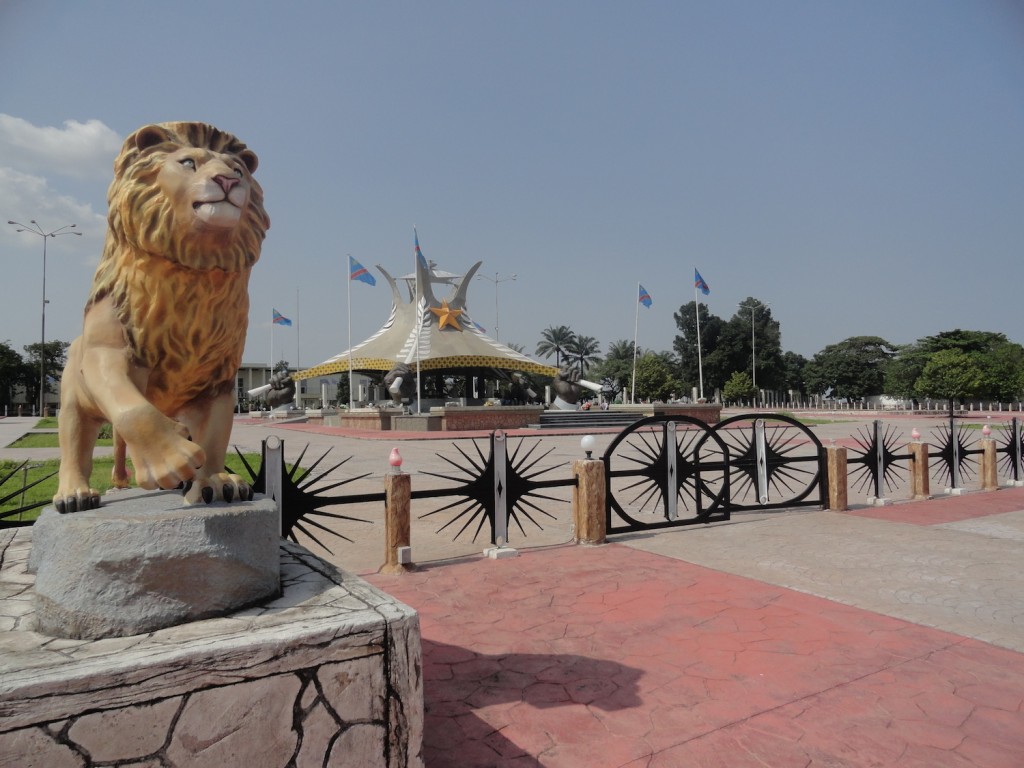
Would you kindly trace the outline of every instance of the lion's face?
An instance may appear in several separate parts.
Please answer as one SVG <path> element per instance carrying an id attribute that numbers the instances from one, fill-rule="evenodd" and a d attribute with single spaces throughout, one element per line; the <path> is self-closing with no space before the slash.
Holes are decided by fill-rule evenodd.
<path id="1" fill-rule="evenodd" d="M 262 191 L 251 175 L 258 163 L 256 155 L 235 137 L 200 123 L 171 123 L 144 127 L 128 138 L 115 165 L 115 178 L 109 193 L 111 235 L 124 246 L 160 256 L 190 268 L 237 271 L 255 264 L 269 221 L 262 204 Z"/>
<path id="2" fill-rule="evenodd" d="M 209 230 L 216 232 L 233 230 L 239 226 L 243 213 L 248 206 L 252 181 L 243 164 L 236 157 L 194 148 L 183 148 L 166 155 L 157 177 L 157 183 L 172 207 L 175 223 L 201 236 Z"/>

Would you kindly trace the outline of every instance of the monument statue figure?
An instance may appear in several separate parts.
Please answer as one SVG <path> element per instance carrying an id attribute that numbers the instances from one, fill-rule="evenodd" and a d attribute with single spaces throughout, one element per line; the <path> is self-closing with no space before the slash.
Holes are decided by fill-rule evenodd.
<path id="1" fill-rule="evenodd" d="M 114 486 L 127 487 L 129 479 L 124 456 L 130 456 L 137 485 L 147 489 L 184 487 L 185 502 L 249 500 L 253 490 L 238 476 L 225 472 L 224 461 L 230 437 L 236 376 L 245 343 L 249 309 L 248 281 L 270 223 L 263 206 L 263 192 L 253 177 L 258 156 L 235 136 L 203 123 L 175 122 L 144 126 L 128 136 L 114 165 L 114 179 L 108 191 L 108 227 L 104 250 L 84 312 L 83 334 L 71 344 L 63 376 L 60 421 L 61 467 L 54 505 L 60 513 L 99 507 L 99 493 L 89 485 L 95 440 L 103 423 L 112 423 L 115 439 Z"/>
<path id="2" fill-rule="evenodd" d="M 416 375 L 411 367 L 404 363 L 398 363 L 383 377 L 383 383 L 396 407 L 401 407 L 412 399 L 416 389 Z"/>

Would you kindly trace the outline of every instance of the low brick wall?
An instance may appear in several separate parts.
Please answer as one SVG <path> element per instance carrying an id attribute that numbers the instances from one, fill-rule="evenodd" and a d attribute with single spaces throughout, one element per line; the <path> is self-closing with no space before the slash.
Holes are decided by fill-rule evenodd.
<path id="1" fill-rule="evenodd" d="M 442 415 L 443 431 L 514 429 L 522 428 L 538 423 L 543 408 L 539 406 L 504 406 L 472 407 L 447 406 L 442 408 L 431 408 L 431 415 Z"/>
<path id="2" fill-rule="evenodd" d="M 353 411 L 340 411 L 337 415 L 338 425 L 345 428 L 378 431 L 389 431 L 392 427 L 392 420 L 395 416 L 402 415 L 403 411 L 399 409 L 384 409 L 379 410 Z M 334 416 L 329 420 L 333 422 Z"/>
<path id="3" fill-rule="evenodd" d="M 391 429 L 395 431 L 428 432 L 435 431 L 439 431 L 443 429 L 443 422 L 442 417 L 436 414 L 423 414 L 421 415 L 401 415 L 393 416 L 391 420 Z"/>
<path id="4" fill-rule="evenodd" d="M 717 424 L 721 419 L 722 406 L 717 404 L 656 404 L 650 407 L 654 415 L 685 416 L 700 420 L 708 424 Z"/>
<path id="5" fill-rule="evenodd" d="M 457 431 L 498 430 L 519 429 L 538 424 L 544 408 L 540 406 L 506 406 L 455 406 L 431 407 L 429 414 L 430 418 L 440 417 L 440 430 L 448 432 Z M 376 431 L 389 431 L 395 429 L 412 429 L 416 431 L 434 431 L 436 421 L 412 422 L 405 418 L 402 411 L 395 409 L 385 409 L 380 411 L 372 410 L 347 412 L 343 411 L 324 419 L 324 423 L 349 428 Z M 722 406 L 714 404 L 648 404 L 644 405 L 613 406 L 612 411 L 636 412 L 637 418 L 654 415 L 677 415 L 691 417 L 713 425 L 721 419 Z"/>

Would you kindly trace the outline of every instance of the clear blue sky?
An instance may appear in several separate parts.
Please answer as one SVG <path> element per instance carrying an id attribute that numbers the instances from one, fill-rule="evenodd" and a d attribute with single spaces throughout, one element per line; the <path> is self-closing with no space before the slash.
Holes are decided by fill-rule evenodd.
<path id="1" fill-rule="evenodd" d="M 245 361 L 264 362 L 270 356 L 272 308 L 298 322 L 273 331 L 274 354 L 307 367 L 347 347 L 346 254 L 395 274 L 411 271 L 414 224 L 425 255 L 453 273 L 481 260 L 485 274 L 519 276 L 500 285 L 500 339 L 534 349 L 544 328 L 561 324 L 607 343 L 633 338 L 638 282 L 653 295 L 653 308 L 639 310 L 639 345 L 668 351 L 676 334 L 673 312 L 694 298 L 693 267 L 710 283 L 709 310 L 726 319 L 748 295 L 767 303 L 781 325 L 783 348 L 807 356 L 853 335 L 879 335 L 897 344 L 954 328 L 999 331 L 1022 343 L 1024 212 L 1024 4 L 1008 0 L 559 2 L 173 2 L 4 0 L 0 16 L 0 221 L 37 219 L 48 229 L 75 222 L 86 236 L 49 240 L 47 337 L 69 340 L 79 333 L 83 306 L 101 248 L 112 161 L 125 135 L 148 122 L 199 119 L 235 133 L 257 152 L 272 225 L 251 284 L 252 309 Z M 0 223 L 0 338 L 20 347 L 40 339 L 41 240 Z M 382 282 L 352 285 L 352 339 L 358 343 L 386 319 L 391 296 Z M 494 335 L 495 285 L 480 279 L 468 295 L 471 312 Z"/>

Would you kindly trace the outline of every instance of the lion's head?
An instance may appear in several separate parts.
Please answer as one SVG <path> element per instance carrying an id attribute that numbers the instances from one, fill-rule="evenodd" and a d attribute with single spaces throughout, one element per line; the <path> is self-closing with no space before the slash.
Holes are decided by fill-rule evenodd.
<path id="1" fill-rule="evenodd" d="M 128 251 L 163 258 L 188 269 L 237 272 L 252 266 L 258 260 L 262 242 L 270 222 L 263 206 L 263 191 L 251 175 L 258 165 L 257 155 L 235 136 L 203 123 L 179 122 L 144 126 L 127 138 L 114 165 L 115 175 L 108 193 L 108 236 L 91 301 L 110 293 Z"/>

